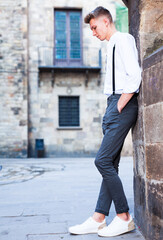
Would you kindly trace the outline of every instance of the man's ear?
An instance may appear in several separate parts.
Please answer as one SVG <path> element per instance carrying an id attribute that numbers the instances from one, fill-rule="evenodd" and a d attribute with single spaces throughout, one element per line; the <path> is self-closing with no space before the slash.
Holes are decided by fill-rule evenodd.
<path id="1" fill-rule="evenodd" d="M 106 17 L 104 17 L 104 22 L 106 26 L 107 28 L 110 23 L 108 18 Z"/>

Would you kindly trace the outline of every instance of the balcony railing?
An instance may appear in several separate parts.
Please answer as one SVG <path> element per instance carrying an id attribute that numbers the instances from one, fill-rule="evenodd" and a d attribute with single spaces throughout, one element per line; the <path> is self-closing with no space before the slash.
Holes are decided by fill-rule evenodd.
<path id="1" fill-rule="evenodd" d="M 51 68 L 55 69 L 62 68 L 69 68 L 74 69 L 72 68 L 97 69 L 101 70 L 101 50 L 96 48 L 92 48 L 86 47 L 78 49 L 72 48 L 66 48 L 46 47 L 39 47 L 38 50 L 38 64 L 39 68 Z"/>

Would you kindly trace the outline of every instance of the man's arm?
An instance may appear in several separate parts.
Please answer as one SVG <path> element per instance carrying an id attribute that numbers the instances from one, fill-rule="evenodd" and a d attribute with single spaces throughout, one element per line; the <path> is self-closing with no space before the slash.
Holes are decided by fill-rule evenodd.
<path id="1" fill-rule="evenodd" d="M 118 42 L 117 47 L 123 64 L 125 69 L 126 74 L 123 89 L 123 93 L 128 94 L 129 94 L 128 97 L 125 97 L 125 99 L 129 97 L 129 96 L 135 92 L 138 92 L 139 86 L 140 88 L 141 78 L 141 74 L 142 70 L 140 66 L 139 67 L 138 56 L 138 52 L 136 46 L 135 40 L 132 35 L 128 34 L 125 34 L 123 38 Z M 122 100 L 123 98 L 125 96 L 122 96 Z"/>
<path id="2" fill-rule="evenodd" d="M 133 36 L 125 34 L 123 40 L 119 42 L 118 46 L 120 55 L 126 71 L 126 79 L 125 84 L 123 88 L 123 92 L 117 104 L 118 111 L 121 112 L 122 110 L 126 105 L 132 97 L 134 94 L 139 88 L 141 81 L 141 69 L 138 62 L 138 54 L 136 46 L 135 40 L 133 37 Z"/>
<path id="3" fill-rule="evenodd" d="M 122 110 L 126 105 L 132 97 L 134 94 L 135 93 L 122 93 L 122 94 L 118 101 L 117 106 L 119 112 L 121 113 Z"/>

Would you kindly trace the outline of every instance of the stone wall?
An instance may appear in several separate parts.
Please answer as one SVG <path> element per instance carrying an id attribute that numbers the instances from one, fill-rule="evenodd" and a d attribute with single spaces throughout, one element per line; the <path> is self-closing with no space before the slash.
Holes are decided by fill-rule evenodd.
<path id="1" fill-rule="evenodd" d="M 106 106 L 106 97 L 103 93 L 103 85 L 105 73 L 105 64 L 106 42 L 101 42 L 93 36 L 88 25 L 84 24 L 83 20 L 85 15 L 94 8 L 101 4 L 100 0 L 87 1 L 75 0 L 68 1 L 64 0 L 49 0 L 45 1 L 37 0 L 17 0 L 15 1 L 7 0 L 5 1 L 0 1 L 0 16 L 1 20 L 0 33 L 0 42 L 1 46 L 0 55 L 0 98 L 2 103 L 0 109 L 0 157 L 32 157 L 36 156 L 35 147 L 35 139 L 44 139 L 46 157 L 82 155 L 88 156 L 95 155 L 100 145 L 102 138 L 101 122 Z M 73 73 L 66 74 L 62 73 L 54 74 L 54 78 L 50 72 L 39 73 L 38 62 L 38 48 L 43 46 L 54 47 L 54 8 L 75 8 L 82 9 L 82 15 L 83 47 L 90 49 L 95 47 L 96 51 L 102 47 L 102 70 L 100 75 L 90 73 L 87 86 L 85 85 L 86 73 L 77 74 Z M 78 95 L 80 98 L 80 128 L 77 130 L 65 130 L 58 128 L 58 96 L 71 96 Z M 129 134 L 124 145 L 122 155 L 132 155 L 131 133 Z M 114 21 L 116 16 L 115 5 L 113 1 L 104 0 L 102 5 L 111 11 Z M 91 56 L 92 60 L 96 59 L 95 52 L 86 55 Z M 52 86 L 52 80 L 54 80 L 54 86 Z M 122 1 L 116 0 L 120 3 Z"/>
<path id="2" fill-rule="evenodd" d="M 27 4 L 26 0 L 19 0 L 15 1 L 9 0 L 4 1 L 0 1 L 0 97 L 1 101 L 0 112 L 0 157 L 27 157 L 27 138 L 28 140 L 27 133 L 27 82 L 27 45 L 28 41 L 27 36 Z"/>
<path id="3" fill-rule="evenodd" d="M 102 132 L 100 127 L 102 115 L 105 107 L 105 96 L 102 95 L 103 81 L 99 87 L 97 82 L 101 77 L 96 74 L 89 76 L 88 87 L 85 86 L 86 74 L 70 73 L 54 73 L 54 86 L 51 86 L 51 73 L 44 72 L 39 75 L 38 70 L 38 47 L 43 46 L 54 47 L 54 8 L 75 8 L 82 9 L 82 23 L 83 47 L 93 47 L 100 48 L 101 44 L 99 40 L 94 39 L 87 25 L 83 23 L 83 19 L 87 12 L 93 9 L 98 5 L 98 1 L 93 1 L 88 4 L 84 1 L 76 0 L 78 1 L 52 1 L 48 0 L 44 3 L 40 0 L 31 0 L 29 6 L 29 56 L 30 60 L 29 67 L 30 74 L 29 81 L 30 88 L 29 101 L 29 127 L 30 125 L 29 132 L 30 156 L 35 156 L 35 140 L 40 138 L 44 139 L 46 157 L 82 155 L 90 155 L 95 153 L 99 147 L 100 142 L 100 138 L 102 138 Z M 59 113 L 58 104 L 58 96 L 79 96 L 80 100 L 80 126 L 79 130 L 70 128 L 66 130 L 58 127 L 58 117 Z M 38 76 L 40 79 L 40 88 L 38 85 Z M 67 93 L 69 88 L 71 88 L 71 93 Z M 103 79 L 103 69 L 101 75 Z M 106 3 L 107 7 L 111 5 Z M 114 11 L 114 7 L 112 4 L 112 8 Z"/>
<path id="4" fill-rule="evenodd" d="M 163 164 L 162 160 L 163 152 L 163 142 L 162 133 L 163 129 L 162 125 L 163 119 L 163 114 L 162 73 L 163 50 L 161 46 L 163 37 L 162 25 L 163 21 L 162 13 L 163 3 L 162 1 L 152 1 L 148 0 L 136 1 L 130 0 L 128 4 L 129 10 L 130 32 L 135 36 L 140 55 L 140 61 L 143 69 L 141 90 L 139 96 L 139 114 L 137 123 L 134 129 L 133 139 L 134 141 L 134 183 L 135 205 L 135 215 L 137 223 L 147 240 L 159 240 L 163 239 L 163 212 L 162 208 L 163 190 L 162 188 L 163 184 L 162 172 L 163 174 Z"/>
<path id="5" fill-rule="evenodd" d="M 29 86 L 30 90 L 29 99 L 29 148 L 30 157 L 35 157 L 35 139 L 44 139 L 45 149 L 45 154 L 47 157 L 64 156 L 90 156 L 96 154 L 100 146 L 102 138 L 102 132 L 101 125 L 102 119 L 106 106 L 106 97 L 103 93 L 103 85 L 105 73 L 105 62 L 106 42 L 101 42 L 93 36 L 88 25 L 84 24 L 84 16 L 90 11 L 102 3 L 100 1 L 94 0 L 90 2 L 77 0 L 67 1 L 62 0 L 52 1 L 48 0 L 44 3 L 40 0 L 31 0 L 29 6 L 29 56 L 30 60 L 29 67 L 30 74 L 29 79 Z M 82 39 L 84 48 L 95 49 L 94 52 L 87 53 L 93 60 L 99 56 L 95 53 L 102 47 L 102 70 L 100 75 L 96 74 L 89 74 L 89 80 L 87 86 L 85 85 L 86 73 L 54 73 L 54 77 L 49 72 L 38 73 L 38 47 L 43 46 L 54 47 L 54 8 L 77 8 L 82 10 Z M 80 129 L 72 129 L 72 127 L 68 129 L 59 128 L 58 123 L 58 96 L 80 96 Z M 131 134 L 129 136 L 123 150 L 123 154 L 128 155 L 132 155 Z M 103 6 L 109 9 L 113 15 L 113 19 L 115 20 L 115 6 L 113 2 L 107 0 L 103 2 Z M 54 81 L 54 86 L 52 86 L 51 82 L 52 78 Z M 38 85 L 38 77 L 40 81 L 40 88 Z"/>

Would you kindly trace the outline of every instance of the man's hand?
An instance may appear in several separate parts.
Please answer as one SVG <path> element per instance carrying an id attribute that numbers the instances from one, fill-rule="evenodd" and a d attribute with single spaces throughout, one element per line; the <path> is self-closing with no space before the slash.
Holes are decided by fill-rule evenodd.
<path id="1" fill-rule="evenodd" d="M 117 104 L 117 108 L 119 112 L 120 114 L 122 110 L 126 105 L 132 97 L 134 94 L 135 93 L 122 93 L 121 97 L 119 99 Z"/>

